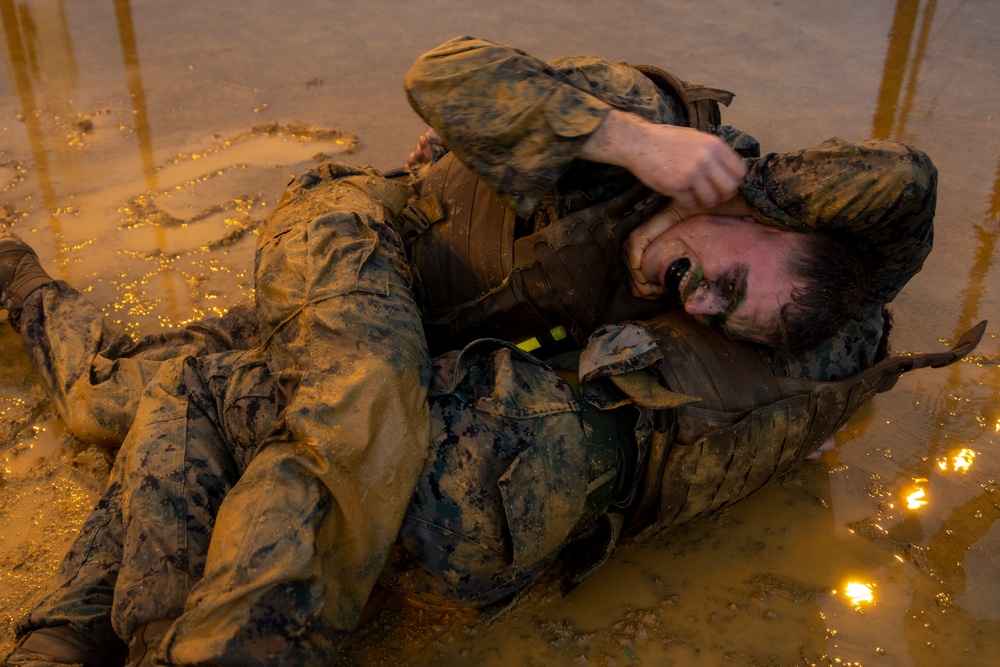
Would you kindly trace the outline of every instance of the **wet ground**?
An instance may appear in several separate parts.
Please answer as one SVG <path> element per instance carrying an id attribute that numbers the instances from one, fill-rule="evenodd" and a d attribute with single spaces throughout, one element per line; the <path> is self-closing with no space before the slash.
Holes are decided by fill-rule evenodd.
<path id="1" fill-rule="evenodd" d="M 254 232 L 291 175 L 327 157 L 391 168 L 400 164 L 423 127 L 407 105 L 399 82 L 412 58 L 457 33 L 475 34 L 514 44 L 544 58 L 581 53 L 662 66 L 692 80 L 733 89 L 738 94 L 726 120 L 755 134 L 767 151 L 803 147 L 837 134 L 853 141 L 875 136 L 904 139 L 928 151 L 941 171 L 936 246 L 923 271 L 896 301 L 895 349 L 905 353 L 940 350 L 981 319 L 992 319 L 983 342 L 971 359 L 944 369 L 913 373 L 854 417 L 834 450 L 723 514 L 693 524 L 652 544 L 627 547 L 565 599 L 543 582 L 506 614 L 488 623 L 462 614 L 392 604 L 353 640 L 343 660 L 346 664 L 556 665 L 960 665 L 993 664 L 1000 652 L 1000 269 L 997 265 L 1000 204 L 1000 16 L 992 2 L 913 0 L 730 2 L 578 1 L 479 3 L 432 0 L 420 3 L 291 1 L 0 0 L 4 64 L 0 69 L 0 222 L 34 244 L 50 273 L 88 290 L 93 301 L 137 335 L 218 312 L 251 294 Z M 17 336 L 5 325 L 0 333 L 0 654 L 10 645 L 13 623 L 39 594 L 105 481 L 109 453 L 79 444 L 66 433 L 34 378 Z"/>

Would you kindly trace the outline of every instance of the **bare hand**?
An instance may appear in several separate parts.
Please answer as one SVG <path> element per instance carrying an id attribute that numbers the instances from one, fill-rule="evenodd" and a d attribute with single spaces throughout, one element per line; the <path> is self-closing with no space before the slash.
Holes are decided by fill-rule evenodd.
<path id="1" fill-rule="evenodd" d="M 651 123 L 631 113 L 612 110 L 584 145 L 581 158 L 626 167 L 648 187 L 672 198 L 686 217 L 714 206 L 733 197 L 741 184 L 747 168 L 741 156 L 718 137 L 691 128 Z"/>
<path id="2" fill-rule="evenodd" d="M 629 167 L 630 171 L 645 184 L 658 192 L 670 196 L 686 215 L 693 215 L 700 209 L 709 209 L 733 197 L 741 184 L 747 168 L 741 157 L 718 137 L 690 128 L 663 125 L 647 124 L 644 146 L 634 152 Z"/>
<path id="3" fill-rule="evenodd" d="M 640 298 L 655 299 L 663 295 L 666 291 L 664 287 L 657 282 L 651 282 L 647 280 L 641 269 L 641 262 L 646 249 L 656 238 L 685 218 L 680 206 L 674 201 L 666 208 L 639 225 L 629 235 L 625 244 L 625 260 L 629 270 L 630 287 L 633 296 Z"/>
<path id="4" fill-rule="evenodd" d="M 417 146 L 408 156 L 406 162 L 406 167 L 412 167 L 431 162 L 435 146 L 443 148 L 443 143 L 437 132 L 433 128 L 429 128 L 418 140 Z"/>

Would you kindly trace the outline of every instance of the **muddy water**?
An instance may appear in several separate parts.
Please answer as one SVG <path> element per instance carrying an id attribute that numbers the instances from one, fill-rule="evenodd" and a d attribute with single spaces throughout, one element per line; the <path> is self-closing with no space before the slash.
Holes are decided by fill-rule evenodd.
<path id="1" fill-rule="evenodd" d="M 293 3 L 95 0 L 0 0 L 4 64 L 0 69 L 0 221 L 36 246 L 49 272 L 85 289 L 106 314 L 138 334 L 216 313 L 251 295 L 253 234 L 291 175 L 327 157 L 390 168 L 399 164 L 423 126 L 406 105 L 399 82 L 413 56 L 451 36 L 468 32 L 515 44 L 542 57 L 586 53 L 661 66 L 738 93 L 727 120 L 755 134 L 766 150 L 793 149 L 839 135 L 852 140 L 882 135 L 912 142 L 931 154 L 941 173 L 935 252 L 896 302 L 896 349 L 907 353 L 939 350 L 981 319 L 993 320 L 975 357 L 949 368 L 913 373 L 857 415 L 832 451 L 730 510 L 648 544 L 628 546 L 566 598 L 545 581 L 496 620 L 392 603 L 350 643 L 345 664 L 789 665 L 794 664 L 945 665 L 993 664 L 1000 651 L 1000 417 L 998 232 L 1000 228 L 1000 18 L 992 3 L 950 0 L 736 3 L 622 2 L 424 2 Z M 0 334 L 0 652 L 10 645 L 13 623 L 39 595 L 107 476 L 110 455 L 69 437 L 35 380 L 14 334 L 5 326 Z"/>

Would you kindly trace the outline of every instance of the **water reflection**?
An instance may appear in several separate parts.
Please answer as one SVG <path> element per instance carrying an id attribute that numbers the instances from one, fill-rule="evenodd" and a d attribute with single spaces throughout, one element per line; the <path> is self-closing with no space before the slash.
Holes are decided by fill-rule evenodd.
<path id="1" fill-rule="evenodd" d="M 128 82 L 128 89 L 132 103 L 135 126 L 143 168 L 149 190 L 157 189 L 156 165 L 141 74 L 130 5 L 128 0 L 115 0 L 114 4 L 118 30 Z"/>
<path id="2" fill-rule="evenodd" d="M 41 119 L 55 112 L 56 122 L 65 125 L 74 114 L 69 102 L 76 97 L 77 64 L 63 0 L 15 4 L 12 0 L 0 0 L 10 67 L 20 101 L 43 203 L 50 216 L 50 226 L 59 254 L 60 277 L 70 281 L 65 253 L 65 242 L 60 214 L 66 212 L 60 208 L 54 182 L 57 176 L 48 155 L 54 153 L 62 175 L 73 185 L 81 181 L 76 176 L 78 155 L 70 151 L 82 144 L 81 135 L 93 131 L 93 121 L 88 117 L 80 117 L 74 123 L 66 142 L 56 141 L 51 147 L 46 140 L 46 133 L 58 138 L 60 132 L 44 128 Z M 157 187 L 157 170 L 129 0 L 114 0 L 115 17 L 131 102 L 134 127 L 147 188 L 154 191 Z M 162 274 L 170 319 L 180 319 L 180 309 L 173 269 L 167 265 Z M 155 233 L 158 250 L 166 246 L 165 230 L 157 228 Z M 71 186 L 64 195 L 70 199 L 79 187 Z M 44 103 L 40 105 L 35 93 L 36 88 L 45 96 Z"/>
<path id="3" fill-rule="evenodd" d="M 896 7 L 892 23 L 873 124 L 872 136 L 878 138 L 902 137 L 915 92 L 917 77 L 935 1 L 929 0 L 925 13 L 924 26 L 921 30 L 915 57 L 911 60 L 912 41 L 921 0 L 897 0 Z M 900 108 L 900 98 L 903 94 L 904 80 L 906 84 L 904 103 Z"/>
<path id="4" fill-rule="evenodd" d="M 26 129 L 35 169 L 39 177 L 39 187 L 44 207 L 50 214 L 50 223 L 54 236 L 60 237 L 60 222 L 55 214 L 58 208 L 56 194 L 50 176 L 48 152 L 41 122 L 41 108 L 36 98 L 33 82 L 41 77 L 40 67 L 43 62 L 58 65 L 44 72 L 52 83 L 52 90 L 65 92 L 74 86 L 76 73 L 69 33 L 61 3 L 45 25 L 49 28 L 42 33 L 47 37 L 54 35 L 53 49 L 41 48 L 41 37 L 37 30 L 37 25 L 29 8 L 22 4 L 15 5 L 14 0 L 0 0 L 0 9 L 5 39 L 7 59 Z M 58 110 L 65 95 L 52 95 L 50 100 Z M 43 60 L 43 54 L 52 56 Z"/>
<path id="5" fill-rule="evenodd" d="M 991 221 L 996 222 L 1000 221 L 1000 161 L 998 161 L 996 173 L 992 189 L 987 217 Z"/>
<path id="6" fill-rule="evenodd" d="M 851 581 L 846 584 L 844 590 L 844 594 L 855 607 L 860 609 L 863 604 L 874 604 L 874 584 Z"/>
<path id="7" fill-rule="evenodd" d="M 949 469 L 954 472 L 960 472 L 965 473 L 969 471 L 976 456 L 976 452 L 967 448 L 963 448 L 948 458 L 943 458 L 938 460 L 938 466 L 943 472 L 947 472 Z"/>
<path id="8" fill-rule="evenodd" d="M 909 561 L 927 576 L 916 576 L 901 618 L 910 658 L 917 664 L 930 664 L 939 656 L 977 655 L 975 645 L 996 632 L 993 622 L 984 622 L 954 602 L 966 593 L 967 555 L 1000 519 L 993 482 L 966 489 L 931 473 L 965 475 L 971 472 L 977 453 L 971 446 L 954 447 L 955 434 L 968 434 L 968 441 L 988 441 L 990 430 L 1000 433 L 1000 425 L 990 428 L 999 392 L 997 373 L 987 373 L 985 386 L 972 382 L 961 364 L 948 369 L 941 385 L 933 389 L 937 398 L 930 416 L 932 427 L 892 473 L 894 479 L 886 484 L 911 513 L 894 517 L 894 503 L 885 503 L 877 516 L 853 526 L 875 543 L 894 552 L 901 562 Z M 920 78 L 937 8 L 937 0 L 897 0 L 872 125 L 872 136 L 910 140 L 908 125 L 913 116 Z M 990 293 L 989 274 L 994 270 L 1000 210 L 1000 167 L 995 176 L 983 226 L 972 224 L 973 236 L 967 278 L 961 291 L 953 341 L 982 317 L 982 302 Z M 866 600 L 866 585 L 854 581 L 844 593 L 853 600 L 852 591 Z M 920 110 L 929 118 L 931 109 Z"/>
<path id="9" fill-rule="evenodd" d="M 928 501 L 926 497 L 926 493 L 925 489 L 921 487 L 918 487 L 907 495 L 906 496 L 906 505 L 908 509 L 918 509 L 927 505 Z M 926 479 L 921 480 L 916 480 L 916 484 L 927 483 Z"/>
<path id="10" fill-rule="evenodd" d="M 967 608 L 974 605 L 957 603 L 962 596 L 974 592 L 968 589 L 965 554 L 1000 520 L 1000 510 L 995 482 L 982 487 L 982 492 L 953 509 L 929 541 L 927 551 L 935 576 L 917 579 L 910 604 L 902 618 L 904 631 L 909 640 L 911 658 L 918 664 L 930 664 L 944 656 L 968 655 L 974 663 L 977 658 L 986 658 L 987 647 L 980 643 L 989 639 L 995 642 L 1000 625 L 994 608 L 992 618 L 971 613 Z M 993 600 L 996 582 L 978 581 L 976 585 L 987 585 L 986 597 Z M 966 628 L 976 628 L 978 632 L 970 633 Z"/>

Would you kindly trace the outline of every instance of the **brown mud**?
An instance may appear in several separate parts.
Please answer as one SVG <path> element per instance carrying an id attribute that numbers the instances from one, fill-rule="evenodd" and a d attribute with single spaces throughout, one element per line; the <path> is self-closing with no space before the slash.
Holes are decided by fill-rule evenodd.
<path id="1" fill-rule="evenodd" d="M 930 153 L 941 173 L 934 253 L 895 303 L 895 349 L 913 353 L 943 349 L 982 318 L 992 322 L 974 357 L 948 368 L 914 373 L 863 410 L 836 439 L 839 447 L 729 510 L 646 544 L 624 546 L 606 565 L 564 598 L 554 582 L 544 581 L 490 622 L 463 611 L 442 611 L 393 600 L 350 641 L 341 664 L 487 665 L 989 665 L 1000 652 L 1000 287 L 997 244 L 1000 228 L 1000 19 L 992 4 L 947 0 L 867 0 L 748 3 L 659 1 L 468 3 L 448 0 L 272 3 L 261 0 L 156 3 L 124 0 L 0 0 L 3 60 L 0 70 L 0 222 L 34 245 L 50 273 L 84 289 L 107 314 L 135 334 L 182 325 L 251 297 L 254 232 L 292 175 L 324 159 L 398 167 L 424 128 L 406 104 L 400 81 L 415 55 L 456 34 L 474 34 L 511 43 L 544 58 L 583 53 L 663 67 L 691 80 L 731 89 L 738 94 L 725 120 L 754 134 L 767 152 L 809 146 L 835 135 L 854 141 L 877 135 L 909 141 Z M 13 624 L 43 591 L 76 530 L 101 492 L 113 453 L 81 445 L 67 433 L 33 376 L 15 333 L 2 326 L 0 350 L 0 654 L 11 645 Z"/>

